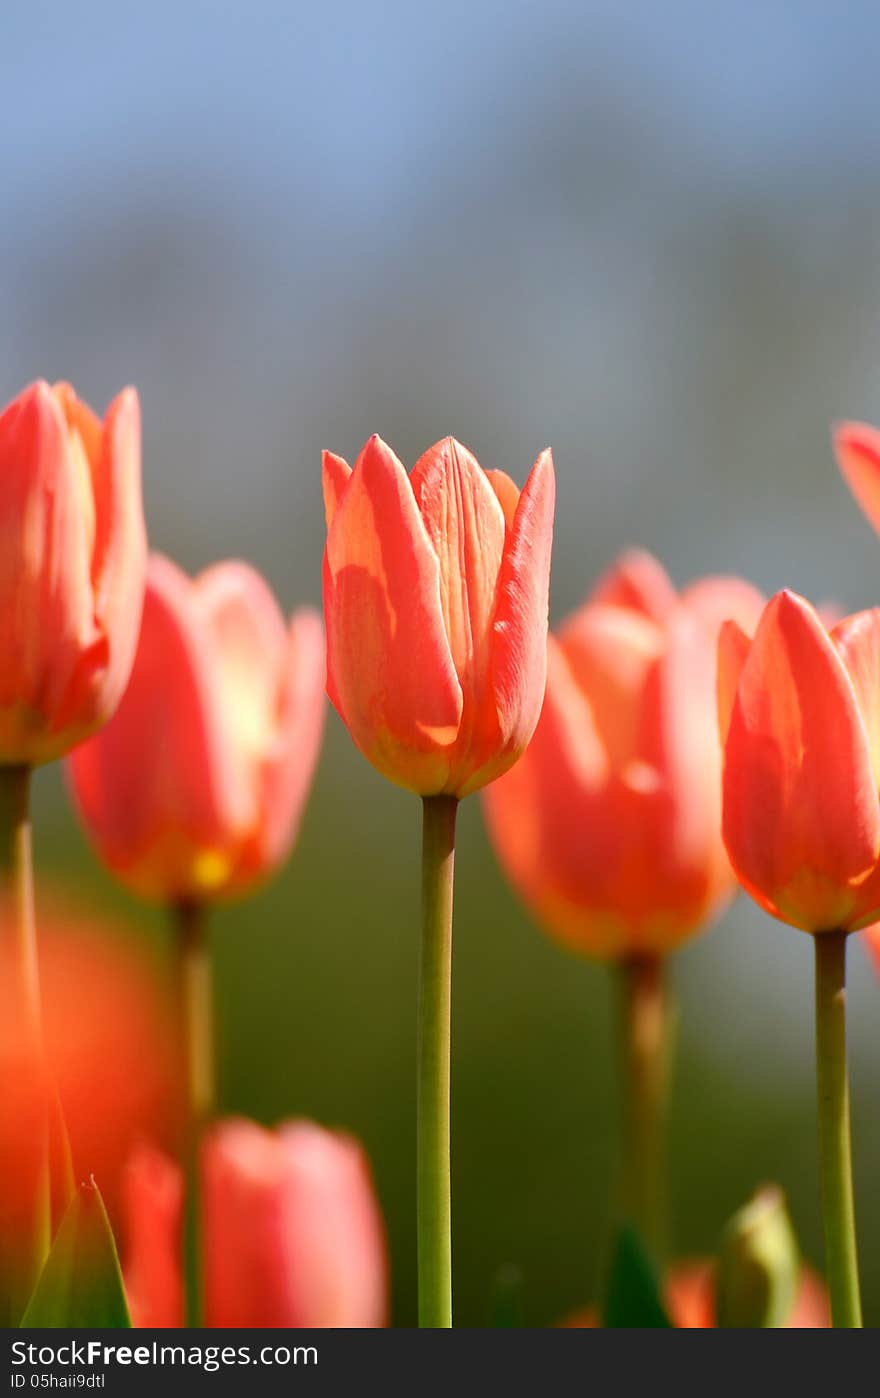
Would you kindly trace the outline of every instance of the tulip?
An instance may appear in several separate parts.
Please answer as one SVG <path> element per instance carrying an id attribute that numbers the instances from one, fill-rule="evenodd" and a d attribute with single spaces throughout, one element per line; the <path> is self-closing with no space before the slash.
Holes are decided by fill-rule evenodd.
<path id="1" fill-rule="evenodd" d="M 106 722 L 116 707 L 127 682 L 137 641 L 144 587 L 146 536 L 141 503 L 139 406 L 135 389 L 126 389 L 111 403 L 103 424 L 67 383 L 52 388 L 41 380 L 24 390 L 0 415 L 0 467 L 4 476 L 3 515 L 4 548 L 0 570 L 0 652 L 5 657 L 0 684 L 0 765 L 30 766 L 56 759 Z"/>
<path id="2" fill-rule="evenodd" d="M 20 1249 L 19 1275 L 11 1280 L 8 1304 L 20 1312 L 44 1261 L 49 1243 L 47 1103 L 52 1094 L 44 1068 L 33 904 L 29 804 L 31 767 L 59 757 L 106 722 L 116 706 L 130 674 L 143 598 L 146 546 L 140 487 L 140 417 L 136 392 L 127 388 L 112 402 L 103 424 L 65 383 L 52 388 L 42 380 L 30 386 L 0 413 L 0 467 L 4 483 L 2 510 L 4 542 L 0 564 L 0 830 L 0 956 L 4 960 L 5 1022 L 28 1068 L 7 1100 L 20 1099 L 24 1078 L 35 1084 L 30 1103 L 21 1102 L 21 1130 L 32 1117 L 38 1124 L 30 1131 L 37 1163 L 31 1174 L 31 1199 L 21 1213 L 29 1216 L 30 1242 Z"/>
<path id="3" fill-rule="evenodd" d="M 422 896 L 422 952 L 420 973 L 418 1147 L 419 1314 L 421 1326 L 450 1326 L 452 1313 L 449 1166 L 449 1062 L 453 860 L 457 801 L 506 772 L 522 754 L 538 721 L 546 678 L 546 636 L 555 480 L 550 451 L 541 453 L 521 493 L 505 472 L 482 470 L 473 455 L 452 437 L 437 443 L 419 459 L 409 477 L 394 453 L 375 435 L 366 443 L 353 469 L 332 453 L 323 454 L 323 484 L 328 533 L 323 563 L 328 695 L 363 754 L 385 777 L 423 797 Z"/>
<path id="4" fill-rule="evenodd" d="M 352 471 L 341 458 L 324 453 L 324 486 L 328 531 L 324 562 L 324 604 L 328 652 L 328 694 L 361 751 L 388 778 L 423 796 L 443 793 L 461 797 L 485 785 L 511 766 L 525 748 L 537 722 L 543 696 L 554 485 L 551 454 L 541 453 L 521 494 L 504 472 L 483 471 L 467 449 L 449 437 L 427 450 L 408 477 L 397 457 L 377 436 L 367 442 Z"/>
<path id="5" fill-rule="evenodd" d="M 110 725 L 74 752 L 69 763 L 71 783 L 83 824 L 108 867 L 135 892 L 164 901 L 171 912 L 176 931 L 182 1065 L 188 1100 L 187 1152 L 192 1172 L 200 1134 L 213 1109 L 213 1045 L 211 971 L 205 911 L 217 897 L 246 893 L 279 866 L 293 844 L 317 759 L 323 726 L 324 648 L 320 618 L 308 608 L 295 613 L 288 626 L 262 577 L 243 562 L 218 563 L 192 581 L 164 556 L 150 557 L 141 631 L 129 686 Z M 187 1226 L 196 1229 L 196 1214 L 192 1209 Z"/>
<path id="6" fill-rule="evenodd" d="M 706 578 L 677 593 L 659 562 L 645 552 L 626 553 L 599 582 L 584 605 L 550 638 L 546 697 L 537 730 L 521 762 L 483 794 L 489 834 L 503 869 L 543 928 L 569 948 L 614 962 L 621 985 L 621 1039 L 624 1094 L 623 1204 L 647 1245 L 658 1257 L 663 1252 L 663 1138 L 671 1051 L 671 1011 L 664 973 L 664 956 L 707 924 L 736 886 L 720 837 L 721 769 L 715 678 L 717 634 L 723 618 L 734 616 L 750 629 L 763 603 L 753 587 L 736 578 Z"/>
<path id="7" fill-rule="evenodd" d="M 603 578 L 589 599 L 550 639 L 547 690 L 540 722 L 523 760 L 484 793 L 484 810 L 493 846 L 510 880 L 546 930 L 572 949 L 606 959 L 667 953 L 703 927 L 736 886 L 720 835 L 721 759 L 716 717 L 715 672 L 718 627 L 725 616 L 738 617 L 746 628 L 756 622 L 763 600 L 751 586 L 736 579 L 706 578 L 676 595 L 660 564 L 646 554 L 628 554 Z"/>
<path id="8" fill-rule="evenodd" d="M 880 912 L 880 744 L 880 608 L 843 619 L 828 631 L 808 601 L 784 591 L 769 601 L 751 643 L 729 624 L 720 638 L 719 712 L 729 714 L 724 753 L 723 833 L 731 861 L 742 885 L 769 914 L 814 935 L 816 963 L 816 1015 L 820 1142 L 827 1263 L 835 1326 L 860 1325 L 860 1312 L 851 1173 L 845 1027 L 845 953 L 847 933 L 874 922 Z"/>
<path id="9" fill-rule="evenodd" d="M 203 1144 L 205 1321 L 216 1328 L 287 1327 L 381 1328 L 387 1321 L 387 1263 L 383 1227 L 366 1157 L 356 1140 L 305 1121 L 291 1121 L 271 1131 L 240 1118 L 217 1123 Z M 124 1273 L 133 1318 L 139 1326 L 180 1325 L 184 1317 L 180 1261 L 182 1177 L 176 1164 L 147 1146 L 136 1153 L 130 1167 L 125 1222 L 126 1247 Z"/>
<path id="10" fill-rule="evenodd" d="M 73 791 L 84 826 L 110 870 L 137 893 L 167 902 L 201 901 L 245 891 L 280 865 L 294 840 L 317 759 L 323 723 L 323 644 L 319 619 L 309 608 L 296 612 L 288 628 L 269 589 L 256 572 L 241 562 L 220 563 L 192 581 L 167 559 L 154 553 L 149 561 L 143 621 L 130 683 L 113 721 L 96 737 L 76 750 L 68 763 Z"/>

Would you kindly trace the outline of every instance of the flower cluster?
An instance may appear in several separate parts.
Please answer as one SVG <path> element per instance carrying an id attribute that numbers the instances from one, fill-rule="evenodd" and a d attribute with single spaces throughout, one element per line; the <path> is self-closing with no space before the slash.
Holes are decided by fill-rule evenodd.
<path id="1" fill-rule="evenodd" d="M 97 1229 L 100 1278 L 79 1276 L 67 1314 L 70 1324 L 377 1327 L 388 1323 L 388 1268 L 382 1220 L 366 1154 L 352 1137 L 295 1117 L 273 1128 L 217 1112 L 209 925 L 219 900 L 245 897 L 280 868 L 293 847 L 318 761 L 327 694 L 360 751 L 379 772 L 423 802 L 422 946 L 419 991 L 417 1225 L 420 1324 L 451 1325 L 450 1064 L 453 871 L 457 803 L 478 790 L 498 862 L 540 926 L 567 948 L 606 961 L 619 984 L 623 1106 L 618 1243 L 604 1309 L 580 1312 L 570 1325 L 643 1323 L 620 1311 L 620 1275 L 636 1267 L 658 1322 L 681 1326 L 827 1324 L 825 1284 L 801 1261 L 779 1191 L 764 1189 L 727 1226 L 716 1263 L 669 1264 L 665 1206 L 665 1125 L 672 1055 L 672 1012 L 667 970 L 672 953 L 715 920 L 740 884 L 768 914 L 815 936 L 819 1115 L 827 1279 L 834 1325 L 861 1324 L 849 1142 L 843 987 L 846 936 L 880 919 L 880 608 L 834 620 L 788 590 L 769 599 L 737 576 L 707 576 L 679 590 L 648 552 L 623 553 L 564 624 L 547 633 L 555 477 L 550 451 L 540 453 L 522 489 L 450 437 L 429 448 L 408 473 L 389 446 L 372 436 L 353 465 L 324 453 L 323 620 L 306 606 L 286 618 L 263 578 L 244 561 L 219 562 L 192 579 L 162 553 L 148 553 L 141 499 L 140 414 L 134 389 L 123 390 L 100 421 L 67 384 L 27 387 L 0 416 L 4 551 L 0 571 L 0 918 L 0 1069 L 3 1073 L 0 1306 L 7 1323 L 42 1324 L 59 1310 L 55 1256 L 73 1230 Z M 31 886 L 27 776 L 33 766 L 63 757 L 82 827 L 106 867 L 132 893 L 163 906 L 172 926 L 176 1021 L 131 965 L 110 960 L 86 937 L 58 976 L 56 932 L 42 931 L 43 988 L 40 992 Z M 850 423 L 835 436 L 841 469 L 868 516 L 880 529 L 880 432 Z M 80 1054 L 81 1003 L 114 1005 L 109 1039 Z M 121 1236 L 120 1275 L 103 1206 L 85 1200 L 64 1162 L 73 1150 L 77 1171 L 95 1175 Z"/>

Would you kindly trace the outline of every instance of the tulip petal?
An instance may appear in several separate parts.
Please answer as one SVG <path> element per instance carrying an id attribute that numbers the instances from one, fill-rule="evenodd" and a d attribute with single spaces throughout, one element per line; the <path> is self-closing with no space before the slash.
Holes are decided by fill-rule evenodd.
<path id="1" fill-rule="evenodd" d="M 467 712 L 483 692 L 488 669 L 493 617 L 506 532 L 504 516 L 499 500 L 472 453 L 449 436 L 429 449 L 417 462 L 410 477 L 414 495 L 440 565 L 440 594 L 446 633 L 464 699 L 463 723 L 467 721 Z"/>
<path id="2" fill-rule="evenodd" d="M 310 608 L 303 608 L 293 615 L 284 649 L 285 660 L 276 708 L 277 738 L 273 749 L 263 766 L 262 817 L 258 824 L 255 849 L 249 859 L 262 869 L 278 866 L 296 840 L 302 811 L 318 759 L 325 718 L 325 647 L 323 627 L 319 615 Z"/>
<path id="3" fill-rule="evenodd" d="M 831 633 L 832 640 L 850 677 L 867 736 L 875 785 L 880 789 L 880 609 L 873 608 L 848 617 L 835 625 Z"/>
<path id="4" fill-rule="evenodd" d="M 192 584 L 195 601 L 213 647 L 216 681 L 222 689 L 222 710 L 228 730 L 228 742 L 250 767 L 270 750 L 276 739 L 277 705 L 286 648 L 286 627 L 278 603 L 263 578 L 249 564 L 229 560 L 206 569 Z"/>
<path id="5" fill-rule="evenodd" d="M 665 647 L 665 630 L 642 612 L 588 601 L 564 623 L 559 632 L 559 640 L 580 689 L 587 698 L 612 765 L 619 769 L 637 756 L 636 743 L 641 711 L 640 697 L 649 671 Z"/>
<path id="6" fill-rule="evenodd" d="M 545 450 L 538 458 L 521 493 L 513 524 L 506 541 L 498 584 L 491 653 L 489 699 L 493 712 L 483 716 L 482 727 L 486 735 L 492 734 L 491 756 L 484 767 L 475 769 L 460 795 L 477 789 L 509 766 L 527 746 L 540 716 L 546 681 L 550 567 L 555 497 L 555 478 L 551 451 Z"/>
<path id="7" fill-rule="evenodd" d="M 678 602 L 676 591 L 661 563 L 646 550 L 634 549 L 625 551 L 602 576 L 592 591 L 589 601 L 622 607 L 636 611 L 658 622 L 663 622 Z"/>
<path id="8" fill-rule="evenodd" d="M 184 1325 L 184 1299 L 181 1260 L 184 1186 L 181 1168 L 170 1158 L 151 1146 L 143 1145 L 135 1150 L 127 1166 L 124 1181 L 123 1220 L 126 1243 L 123 1266 L 126 1293 L 134 1326 L 140 1328 L 175 1328 Z"/>
<path id="9" fill-rule="evenodd" d="M 689 585 L 680 594 L 680 602 L 686 609 L 699 618 L 715 636 L 725 621 L 732 620 L 749 636 L 753 635 L 767 601 L 757 588 L 739 577 L 709 576 Z"/>
<path id="10" fill-rule="evenodd" d="M 325 450 L 322 454 L 322 483 L 327 529 L 331 526 L 335 513 L 351 478 L 352 471 L 345 459 Z"/>
<path id="11" fill-rule="evenodd" d="M 866 423 L 846 422 L 839 425 L 834 431 L 834 445 L 840 469 L 851 491 L 870 523 L 880 533 L 880 431 Z"/>
<path id="12" fill-rule="evenodd" d="M 400 462 L 381 440 L 374 437 L 365 445 L 329 530 L 324 561 L 325 616 L 327 627 L 328 692 L 361 750 L 391 779 L 421 792 L 442 790 L 449 772 L 442 748 L 453 743 L 459 731 L 463 700 L 444 624 L 440 592 L 440 564 L 421 517 L 410 482 Z"/>
<path id="13" fill-rule="evenodd" d="M 722 624 L 718 638 L 717 673 L 716 693 L 718 730 L 722 743 L 726 740 L 740 677 L 751 643 L 749 636 L 740 628 L 736 621 L 728 620 Z"/>
<path id="14" fill-rule="evenodd" d="M 487 469 L 485 474 L 500 503 L 504 516 L 507 529 L 512 528 L 520 496 L 519 488 L 508 474 L 498 469 Z"/>
<path id="15" fill-rule="evenodd" d="M 104 639 L 105 649 L 98 664 L 94 655 L 83 656 L 66 702 L 69 710 L 82 703 L 82 695 L 91 689 L 98 723 L 114 712 L 130 676 L 139 633 L 147 562 L 147 542 L 142 503 L 141 472 L 141 420 L 138 396 L 134 388 L 126 388 L 113 400 L 107 411 L 100 443 L 97 447 L 89 424 L 90 410 L 70 394 L 67 408 L 90 452 L 95 496 L 96 530 L 91 565 L 95 618 Z"/>
<path id="16" fill-rule="evenodd" d="M 809 931 L 844 926 L 854 907 L 851 886 L 875 866 L 880 850 L 880 812 L 872 774 L 867 735 L 849 675 L 815 612 L 803 599 L 784 591 L 768 603 L 742 670 L 725 747 L 723 831 L 728 851 L 739 878 L 759 901 L 788 921 Z"/>

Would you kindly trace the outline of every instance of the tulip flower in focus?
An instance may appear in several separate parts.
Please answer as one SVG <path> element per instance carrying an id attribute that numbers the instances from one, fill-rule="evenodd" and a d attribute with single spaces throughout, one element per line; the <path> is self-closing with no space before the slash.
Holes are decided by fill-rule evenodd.
<path id="1" fill-rule="evenodd" d="M 550 638 L 546 700 L 535 736 L 520 763 L 483 793 L 484 809 L 492 842 L 503 868 L 543 928 L 573 949 L 605 959 L 668 952 L 704 926 L 736 884 L 720 836 L 721 756 L 718 736 L 715 674 L 718 630 L 724 618 L 735 617 L 747 632 L 755 625 L 763 603 L 755 588 L 736 578 L 705 578 L 677 593 L 659 563 L 645 553 L 629 553 L 602 579 L 586 603 Z"/>
<path id="2" fill-rule="evenodd" d="M 136 892 L 170 902 L 199 901 L 244 890 L 281 864 L 295 836 L 318 755 L 323 724 L 324 652 L 319 618 L 307 608 L 296 613 L 288 626 L 262 577 L 243 562 L 220 563 L 192 580 L 167 559 L 156 553 L 150 558 L 141 632 L 130 683 L 112 724 L 73 754 L 69 766 L 76 803 L 88 833 L 110 869 Z"/>
<path id="3" fill-rule="evenodd" d="M 808 601 L 784 591 L 770 601 L 751 644 L 734 623 L 724 627 L 719 646 L 719 708 L 729 716 L 725 745 L 723 832 L 730 859 L 744 888 L 773 916 L 809 932 L 852 930 L 874 921 L 880 911 L 880 744 L 877 739 L 880 716 L 880 608 L 842 619 L 828 632 Z"/>
<path id="4" fill-rule="evenodd" d="M 470 451 L 448 437 L 422 455 L 409 476 L 391 449 L 376 436 L 367 441 L 353 469 L 331 452 L 324 455 L 323 478 L 328 530 L 324 561 L 324 598 L 329 696 L 361 751 L 385 776 L 419 794 L 467 795 L 511 767 L 528 743 L 540 712 L 545 680 L 549 576 L 555 487 L 551 453 L 541 453 L 521 493 L 506 473 L 482 470 Z"/>
<path id="5" fill-rule="evenodd" d="M 366 443 L 352 470 L 342 458 L 324 453 L 323 484 L 328 533 L 323 561 L 328 694 L 359 748 L 382 774 L 423 797 L 422 918 L 419 1007 L 417 1171 L 420 1326 L 452 1326 L 449 1107 L 453 875 L 457 801 L 506 772 L 525 750 L 539 716 L 546 680 L 546 641 L 555 480 L 551 452 L 542 452 L 521 492 L 503 471 L 483 471 L 470 451 L 449 436 L 422 455 L 409 476 L 393 452 L 375 435 Z"/>
<path id="6" fill-rule="evenodd" d="M 846 939 L 850 931 L 874 923 L 880 910 L 880 608 L 862 612 L 834 624 L 829 632 L 808 602 L 787 590 L 769 601 L 751 642 L 732 621 L 722 631 L 719 646 L 719 716 L 725 737 L 723 831 L 731 862 L 744 888 L 770 915 L 814 935 L 817 1096 L 826 1266 L 835 1328 L 860 1328 L 861 1314 L 852 1178 L 845 1014 Z"/>
<path id="7" fill-rule="evenodd" d="M 219 1122 L 206 1137 L 202 1151 L 203 1201 L 203 1265 L 206 1323 L 213 1327 L 382 1327 L 387 1321 L 387 1266 L 383 1227 L 366 1158 L 354 1139 L 306 1121 L 291 1121 L 271 1131 L 241 1118 Z M 144 1147 L 131 1160 L 126 1201 L 124 1273 L 135 1324 L 145 1327 L 181 1325 L 183 1317 L 180 1257 L 183 1182 L 177 1166 L 154 1149 Z"/>
<path id="8" fill-rule="evenodd" d="M 0 415 L 0 471 L 3 477 L 2 514 L 3 546 L 0 566 L 0 764 L 33 765 L 56 759 L 105 723 L 116 707 L 129 677 L 139 629 L 146 562 L 146 535 L 142 510 L 140 417 L 137 393 L 128 387 L 112 401 L 103 423 L 67 384 L 51 386 L 40 380 L 24 390 Z"/>

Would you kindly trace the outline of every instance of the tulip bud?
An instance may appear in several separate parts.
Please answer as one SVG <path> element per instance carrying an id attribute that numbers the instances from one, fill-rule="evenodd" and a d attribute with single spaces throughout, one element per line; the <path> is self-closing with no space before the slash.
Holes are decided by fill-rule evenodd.
<path id="1" fill-rule="evenodd" d="M 303 1120 L 285 1123 L 273 1132 L 244 1119 L 229 1119 L 212 1128 L 203 1142 L 201 1231 L 206 1325 L 213 1327 L 305 1327 L 368 1328 L 385 1326 L 387 1311 L 387 1260 L 382 1222 L 365 1155 L 354 1139 Z M 182 1325 L 184 1308 L 181 1261 L 182 1237 L 182 1174 L 174 1162 L 150 1147 L 141 1147 L 132 1158 L 127 1178 L 124 1226 L 124 1276 L 134 1323 L 142 1327 Z"/>
<path id="2" fill-rule="evenodd" d="M 197 900 L 243 891 L 280 864 L 293 842 L 318 756 L 324 718 L 324 645 L 319 617 L 307 608 L 295 614 L 288 626 L 265 582 L 245 563 L 220 563 L 192 581 L 163 556 L 150 556 L 143 619 L 131 680 L 115 717 L 103 732 L 76 750 L 68 764 L 76 802 L 87 831 L 109 868 L 136 892 L 166 901 Z"/>
<path id="3" fill-rule="evenodd" d="M 716 1313 L 718 1328 L 785 1328 L 794 1309 L 800 1280 L 800 1261 L 797 1243 L 781 1190 L 776 1185 L 767 1185 L 758 1190 L 751 1200 L 732 1217 L 721 1238 L 716 1285 Z"/>
<path id="4" fill-rule="evenodd" d="M 136 645 L 143 598 L 146 557 L 146 538 L 141 499 L 140 411 L 136 391 L 126 388 L 111 404 L 102 423 L 68 386 L 38 382 L 25 389 L 0 415 L 0 470 L 4 482 L 0 512 L 4 542 L 0 570 L 0 764 L 32 765 L 56 759 L 106 722 L 117 706 L 128 679 Z"/>
<path id="5" fill-rule="evenodd" d="M 328 649 L 328 694 L 361 751 L 387 778 L 419 794 L 466 795 L 492 780 L 518 760 L 535 728 L 544 692 L 550 559 L 555 486 L 551 454 L 542 453 L 521 493 L 504 472 L 484 471 L 466 448 L 449 437 L 428 450 L 408 476 L 395 454 L 376 436 L 366 443 L 352 471 L 342 459 L 325 452 L 323 474 L 328 531 L 324 560 L 324 609 Z"/>

